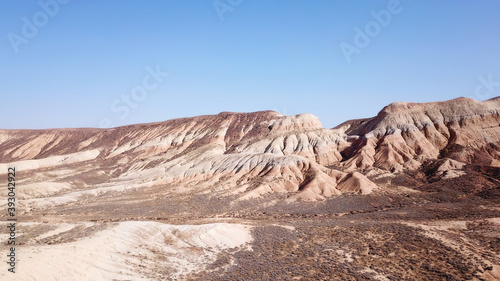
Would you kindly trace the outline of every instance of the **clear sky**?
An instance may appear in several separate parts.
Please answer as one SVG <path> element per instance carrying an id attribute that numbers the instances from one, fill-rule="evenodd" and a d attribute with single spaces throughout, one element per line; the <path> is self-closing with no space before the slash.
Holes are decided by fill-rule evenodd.
<path id="1" fill-rule="evenodd" d="M 34 1 L 0 0 L 0 96 L 3 104 L 0 113 L 0 128 L 41 128 L 118 126 L 128 124 L 161 121 L 174 118 L 218 113 L 223 111 L 248 112 L 263 110 L 274 110 L 287 115 L 311 113 L 319 117 L 324 127 L 330 128 L 348 119 L 371 117 L 386 105 L 395 101 L 430 102 L 465 96 L 483 100 L 500 95 L 500 1 L 370 0 L 363 1 L 305 0 L 195 0 L 122 1 L 84 0 L 48 0 Z"/>

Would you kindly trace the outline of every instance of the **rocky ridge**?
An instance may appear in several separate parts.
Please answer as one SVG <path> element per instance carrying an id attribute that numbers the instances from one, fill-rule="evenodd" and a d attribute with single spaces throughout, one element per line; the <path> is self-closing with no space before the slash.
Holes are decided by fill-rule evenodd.
<path id="1" fill-rule="evenodd" d="M 318 200 L 343 193 L 370 193 L 380 188 L 365 176 L 371 171 L 386 173 L 417 169 L 427 160 L 443 161 L 436 177 L 453 177 L 461 175 L 460 170 L 464 164 L 477 163 L 498 167 L 500 159 L 500 97 L 483 102 L 462 98 L 443 102 L 423 103 L 396 102 L 387 106 L 375 117 L 346 122 L 332 129 L 325 129 L 317 118 L 310 114 L 286 116 L 270 111 L 250 113 L 235 113 L 225 112 L 215 115 L 176 119 L 163 122 L 125 126 L 109 129 L 81 128 L 77 129 L 21 130 L 0 130 L 0 169 L 6 171 L 6 166 L 15 166 L 22 172 L 35 174 L 25 184 L 38 186 L 49 183 L 50 190 L 27 189 L 23 195 L 28 200 L 28 209 L 74 202 L 83 196 L 94 196 L 110 190 L 122 190 L 164 185 L 177 193 L 211 193 L 222 196 L 232 194 L 243 200 L 275 192 L 285 194 L 291 199 Z"/>

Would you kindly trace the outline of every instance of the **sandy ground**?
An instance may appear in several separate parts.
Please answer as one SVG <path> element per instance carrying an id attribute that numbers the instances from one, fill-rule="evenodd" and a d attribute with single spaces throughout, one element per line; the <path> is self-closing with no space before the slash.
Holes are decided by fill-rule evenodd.
<path id="1" fill-rule="evenodd" d="M 7 271 L 6 265 L 2 265 L 0 280 L 39 280 L 43 281 L 56 280 L 156 280 L 167 273 L 174 279 L 182 279 L 183 275 L 200 270 L 207 264 L 214 262 L 218 253 L 225 249 L 243 246 L 252 240 L 249 232 L 251 228 L 245 225 L 220 223 L 199 225 L 171 225 L 155 222 L 129 221 L 111 224 L 108 228 L 97 232 L 88 237 L 77 237 L 76 241 L 65 242 L 59 238 L 65 236 L 71 241 L 71 229 L 79 227 L 75 235 L 79 236 L 97 223 L 65 223 L 50 225 L 54 229 L 41 233 L 36 237 L 23 239 L 23 223 L 19 227 L 18 241 L 28 240 L 27 244 L 16 247 L 18 263 L 17 272 L 13 274 Z M 0 256 L 5 257 L 7 254 L 6 247 L 3 247 Z M 50 237 L 59 237 L 53 245 Z M 43 226 L 35 223 L 28 226 Z M 31 228 L 30 233 L 35 229 Z"/>

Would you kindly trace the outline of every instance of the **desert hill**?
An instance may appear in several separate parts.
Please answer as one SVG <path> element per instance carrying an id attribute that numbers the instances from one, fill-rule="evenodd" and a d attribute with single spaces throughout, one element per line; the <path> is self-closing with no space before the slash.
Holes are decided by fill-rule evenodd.
<path id="1" fill-rule="evenodd" d="M 477 163 L 498 166 L 500 153 L 499 139 L 500 131 L 500 97 L 481 102 L 465 98 L 460 98 L 444 102 L 420 103 L 397 102 L 389 105 L 382 109 L 376 117 L 358 122 L 347 123 L 337 128 L 342 130 L 353 140 L 352 145 L 345 152 L 346 163 L 345 167 L 364 169 L 375 167 L 393 171 L 418 168 L 425 159 L 449 158 L 466 163 Z"/>
<path id="2" fill-rule="evenodd" d="M 271 111 L 236 113 L 231 112 L 106 129 L 87 128 L 34 130 L 0 130 L 0 172 L 5 180 L 8 167 L 16 167 L 16 196 L 18 273 L 11 275 L 5 268 L 0 273 L 0 279 L 21 280 L 207 280 L 404 280 L 500 280 L 500 97 L 482 102 L 460 98 L 444 102 L 420 103 L 399 102 L 388 105 L 375 117 L 347 121 L 332 129 L 325 129 L 316 117 L 310 114 L 287 116 Z M 7 197 L 0 198 L 0 207 L 7 208 Z M 0 253 L 5 258 L 9 249 L 5 243 Z M 2 231 L 0 239 L 7 241 L 9 234 Z"/>
<path id="3" fill-rule="evenodd" d="M 77 200 L 83 189 L 109 189 L 124 182 L 131 188 L 174 184 L 186 192 L 214 192 L 239 194 L 241 199 L 256 197 L 268 193 L 281 192 L 296 198 L 315 200 L 347 192 L 368 194 L 379 187 L 363 175 L 371 169 L 390 172 L 418 169 L 426 160 L 451 159 L 439 170 L 456 170 L 469 162 L 495 166 L 500 163 L 500 97 L 483 102 L 462 98 L 443 102 L 421 103 L 397 102 L 384 107 L 376 117 L 346 122 L 332 129 L 325 129 L 317 118 L 310 114 L 286 116 L 270 111 L 250 113 L 236 113 L 224 112 L 216 115 L 176 119 L 163 122 L 133 125 L 107 129 L 0 130 L 0 163 L 17 166 L 21 171 L 46 171 L 33 184 L 50 182 L 59 178 L 49 175 L 69 169 L 74 175 L 86 175 L 72 182 L 54 186 L 50 193 L 58 193 L 58 200 Z M 47 191 L 40 190 L 26 195 L 36 203 L 37 192 L 47 196 Z"/>

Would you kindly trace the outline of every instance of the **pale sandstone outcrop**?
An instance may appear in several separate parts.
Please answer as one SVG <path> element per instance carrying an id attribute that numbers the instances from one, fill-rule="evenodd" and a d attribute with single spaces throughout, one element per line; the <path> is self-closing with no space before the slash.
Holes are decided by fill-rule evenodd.
<path id="1" fill-rule="evenodd" d="M 444 102 L 422 103 L 398 102 L 386 106 L 376 117 L 350 123 L 348 121 L 335 129 L 345 131 L 350 136 L 351 146 L 344 152 L 346 156 L 343 163 L 347 170 L 367 169 L 373 166 L 392 171 L 399 171 L 405 168 L 410 168 L 414 169 L 418 167 L 414 161 L 421 163 L 427 159 L 435 159 L 443 156 L 466 163 L 479 163 L 489 165 L 500 159 L 500 97 L 481 102 L 466 98 L 459 98 Z"/>

